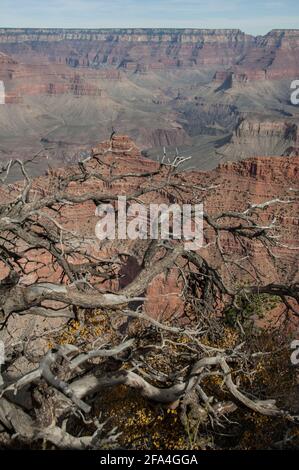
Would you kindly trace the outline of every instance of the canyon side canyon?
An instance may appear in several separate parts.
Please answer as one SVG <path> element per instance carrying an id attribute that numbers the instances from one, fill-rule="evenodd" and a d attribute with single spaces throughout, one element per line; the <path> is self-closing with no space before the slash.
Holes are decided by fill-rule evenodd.
<path id="1" fill-rule="evenodd" d="M 259 155 L 268 156 L 297 155 L 299 146 L 299 107 L 291 104 L 291 82 L 299 78 L 299 30 L 273 30 L 264 36 L 255 37 L 236 30 L 178 30 L 139 29 L 116 30 L 2 29 L 0 31 L 0 81 L 4 83 L 6 105 L 0 107 L 0 159 L 21 158 L 40 152 L 40 166 L 31 170 L 38 172 L 50 166 L 59 166 L 74 162 L 99 141 L 109 138 L 112 129 L 133 139 L 142 150 L 144 155 L 154 159 L 161 156 L 164 147 L 170 152 L 176 149 L 183 155 L 191 156 L 188 166 L 202 170 L 213 169 L 220 163 Z"/>

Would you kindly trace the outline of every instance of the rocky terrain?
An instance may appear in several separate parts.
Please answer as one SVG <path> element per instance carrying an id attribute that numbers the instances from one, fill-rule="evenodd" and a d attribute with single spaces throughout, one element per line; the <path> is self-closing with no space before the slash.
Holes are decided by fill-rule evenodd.
<path id="1" fill-rule="evenodd" d="M 108 139 L 113 127 L 118 133 L 129 135 L 150 158 L 161 156 L 164 146 L 171 151 L 177 147 L 180 153 L 191 155 L 190 167 L 209 170 L 224 161 L 258 155 L 283 155 L 296 154 L 297 144 L 296 130 L 299 118 L 299 108 L 290 103 L 290 83 L 299 76 L 299 30 L 274 30 L 263 36 L 254 37 L 234 30 L 75 30 L 0 29 L 0 79 L 5 85 L 6 105 L 0 107 L 0 158 L 25 157 L 39 152 L 44 157 L 40 162 L 39 169 L 71 163 L 100 139 Z"/>
<path id="2" fill-rule="evenodd" d="M 180 173 L 177 177 L 178 181 L 186 187 L 183 202 L 187 203 L 192 200 L 192 188 L 204 186 L 213 188 L 203 196 L 204 210 L 211 214 L 217 214 L 227 211 L 243 212 L 252 205 L 277 200 L 277 204 L 267 207 L 262 211 L 264 224 L 268 225 L 275 219 L 280 246 L 274 249 L 275 260 L 254 240 L 246 240 L 246 249 L 252 258 L 246 274 L 233 264 L 229 268 L 235 279 L 243 284 L 254 275 L 253 265 L 265 282 L 296 282 L 298 274 L 298 253 L 297 248 L 299 244 L 298 231 L 299 222 L 296 195 L 298 188 L 298 157 L 270 157 L 260 156 L 247 159 L 241 162 L 224 162 L 211 172 L 191 171 Z M 103 155 L 102 160 L 109 164 L 114 163 L 116 174 L 150 172 L 158 168 L 156 162 L 144 158 L 135 143 L 128 136 L 115 136 L 112 140 L 100 143 L 92 149 L 92 155 Z M 95 229 L 98 219 L 95 214 L 95 204 L 90 202 L 68 208 L 62 213 L 61 224 L 89 240 L 88 250 L 101 255 L 111 257 L 120 250 L 120 242 L 116 240 L 101 245 L 95 237 Z M 182 287 L 176 268 L 166 274 L 159 275 L 150 286 L 146 295 L 149 314 L 157 318 L 163 315 L 167 317 L 183 313 L 179 298 Z M 126 286 L 139 272 L 142 252 L 135 248 L 121 272 L 118 283 L 113 282 L 109 285 L 112 289 Z M 38 260 L 43 261 L 45 266 L 34 271 L 30 264 L 28 274 L 22 279 L 22 283 L 35 282 L 38 280 L 51 281 L 59 279 L 60 274 L 59 270 L 49 270 L 49 261 L 40 250 Z M 227 270 L 216 246 L 211 246 L 214 234 L 208 230 L 204 248 L 200 252 L 227 276 Z M 56 170 L 50 169 L 47 174 L 34 180 L 33 187 L 37 192 L 44 195 L 51 190 L 54 179 L 58 174 L 66 175 L 69 170 L 61 168 Z M 222 241 L 223 256 L 242 261 L 244 255 L 234 236 L 226 235 Z M 140 181 L 128 178 L 109 185 L 109 190 L 116 195 L 126 195 L 140 188 Z M 83 185 L 74 183 L 72 187 L 72 192 L 79 195 L 84 191 L 107 190 L 104 182 L 91 179 Z M 145 202 L 166 203 L 173 203 L 167 192 L 160 192 L 159 199 L 156 194 L 153 201 L 148 197 Z M 14 195 L 14 186 L 2 187 L 1 200 L 10 200 Z M 0 272 L 3 279 L 8 273 L 3 265 Z M 96 160 L 92 159 L 90 166 L 96 165 Z M 36 256 L 31 261 L 36 262 Z"/>
<path id="3" fill-rule="evenodd" d="M 0 90 L 5 90 L 5 103 L 0 105 L 0 217 L 1 227 L 0 272 L 0 339 L 5 347 L 5 363 L 0 365 L 0 448 L 109 448 L 118 429 L 121 449 L 204 449 L 220 448 L 253 449 L 295 446 L 298 438 L 298 376 L 289 355 L 291 338 L 298 338 L 298 277 L 299 217 L 298 211 L 299 107 L 290 102 L 290 83 L 299 77 L 299 30 L 274 30 L 258 38 L 236 30 L 127 29 L 123 30 L 0 29 Z M 178 204 L 204 204 L 203 246 L 190 253 L 175 236 L 166 241 L 113 239 L 99 241 L 95 231 L 99 218 L 95 207 L 108 202 L 115 209 L 117 197 L 132 195 L 127 210 L 132 202 Z M 109 424 L 108 440 L 101 442 L 101 421 Z M 182 168 L 173 163 L 186 156 Z M 21 161 L 35 156 L 30 163 Z"/>
<path id="4" fill-rule="evenodd" d="M 181 378 L 182 372 L 191 370 L 192 378 L 200 373 L 211 376 L 214 388 L 212 404 L 225 393 L 231 401 L 225 401 L 219 410 L 234 414 L 227 424 L 228 432 L 235 426 L 240 445 L 228 434 L 228 448 L 267 448 L 281 439 L 284 421 L 291 421 L 298 413 L 298 378 L 290 361 L 290 342 L 298 326 L 296 307 L 298 275 L 298 156 L 255 157 L 222 163 L 210 171 L 177 171 L 166 161 L 163 166 L 145 157 L 130 137 L 115 135 L 90 149 L 89 156 L 80 164 L 49 168 L 44 175 L 30 180 L 24 169 L 21 181 L 0 185 L 2 247 L 0 268 L 1 332 L 7 358 L 0 375 L 5 388 L 0 405 L 0 448 L 39 445 L 46 450 L 48 441 L 59 448 L 90 448 L 90 422 L 84 419 L 86 438 L 80 428 L 76 439 L 79 423 L 70 421 L 66 430 L 54 422 L 55 410 L 65 416 L 64 398 L 78 406 L 90 417 L 109 418 L 110 425 L 121 431 L 121 445 L 127 448 L 152 448 L 152 443 L 135 444 L 145 432 L 155 437 L 154 448 L 184 449 L 190 447 L 189 428 L 184 426 L 184 417 L 194 417 L 197 430 L 208 426 L 196 412 L 200 403 L 177 395 L 177 387 L 187 388 Z M 183 241 L 168 240 L 165 244 L 151 240 L 98 240 L 94 233 L 98 218 L 95 211 L 97 204 L 108 202 L 114 207 L 117 195 L 135 196 L 128 202 L 193 204 L 204 201 L 204 246 L 191 253 L 183 247 Z M 267 418 L 261 430 L 259 419 L 248 437 L 246 424 L 258 413 Z M 92 386 L 84 396 L 72 392 L 77 376 L 82 389 L 82 379 Z M 200 369 L 189 368 L 197 345 L 206 357 L 199 359 Z M 218 361 L 226 365 L 219 380 L 214 381 Z M 200 429 L 200 442 L 195 448 L 206 449 L 205 433 Z M 96 367 L 100 384 L 95 387 L 92 373 Z M 74 371 L 75 376 L 62 376 L 62 368 Z M 231 371 L 237 354 L 244 360 Z M 36 422 L 38 433 L 27 431 L 29 425 Z M 169 414 L 176 415 L 172 425 L 164 418 Z M 209 383 L 202 379 L 199 383 L 210 393 Z M 239 381 L 234 375 L 247 372 L 244 381 Z M 54 392 L 42 394 L 45 387 L 52 386 Z M 230 291 L 235 293 L 234 304 L 229 303 Z M 219 283 L 227 289 L 219 295 Z M 56 360 L 57 351 L 66 352 Z M 91 407 L 86 396 L 93 395 Z M 87 376 L 82 366 L 86 358 Z M 107 448 L 107 440 L 98 448 Z M 134 284 L 139 290 L 133 295 Z M 198 330 L 201 336 L 193 338 Z"/>

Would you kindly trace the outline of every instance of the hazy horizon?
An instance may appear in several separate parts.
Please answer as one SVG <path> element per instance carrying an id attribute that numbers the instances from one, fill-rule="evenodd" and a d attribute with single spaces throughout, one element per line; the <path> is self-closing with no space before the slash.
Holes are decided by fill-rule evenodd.
<path id="1" fill-rule="evenodd" d="M 145 29 L 239 29 L 248 34 L 257 35 L 263 35 L 274 29 L 298 29 L 299 21 L 299 13 L 296 0 L 287 0 L 283 2 L 279 0 L 253 0 L 249 3 L 244 0 L 215 0 L 211 2 L 204 0 L 147 0 L 57 0 L 48 1 L 28 0 L 16 0 L 12 2 L 8 0 L 0 0 L 1 28 L 33 28 L 66 29 Z"/>
<path id="2" fill-rule="evenodd" d="M 173 31 L 179 31 L 177 30 L 186 31 L 188 30 L 193 31 L 201 31 L 205 30 L 210 31 L 218 30 L 227 31 L 231 30 L 240 31 L 245 34 L 255 36 L 259 35 L 263 36 L 273 31 L 299 31 L 299 28 L 273 28 L 268 30 L 262 34 L 256 34 L 250 33 L 239 28 L 215 28 L 211 27 L 207 28 L 194 27 L 156 27 L 152 26 L 144 27 L 133 26 L 121 27 L 114 26 L 108 27 L 94 27 L 96 28 L 88 27 L 61 27 L 49 26 L 45 27 L 29 26 L 5 26 L 0 25 L 0 30 L 42 30 L 50 30 L 73 31 L 115 31 L 138 30 Z"/>

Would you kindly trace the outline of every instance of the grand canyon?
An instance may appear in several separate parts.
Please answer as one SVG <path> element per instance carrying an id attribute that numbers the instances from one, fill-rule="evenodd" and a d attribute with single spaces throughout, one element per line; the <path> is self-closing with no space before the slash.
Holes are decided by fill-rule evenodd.
<path id="1" fill-rule="evenodd" d="M 274 30 L 263 36 L 255 37 L 236 30 L 92 30 L 0 29 L 0 80 L 4 82 L 7 106 L 0 107 L 1 138 L 0 151 L 1 160 L 20 156 L 20 145 L 23 157 L 39 151 L 52 165 L 71 162 L 96 143 L 109 137 L 113 127 L 119 134 L 131 136 L 149 158 L 156 158 L 165 148 L 178 149 L 182 155 L 192 155 L 190 166 L 201 169 L 213 169 L 221 162 L 260 155 L 269 156 L 298 153 L 298 108 L 290 102 L 290 83 L 299 76 L 299 30 Z"/>
<path id="2" fill-rule="evenodd" d="M 7 354 L 0 376 L 0 448 L 184 450 L 298 448 L 298 370 L 291 361 L 292 344 L 298 344 L 298 275 L 299 219 L 298 213 L 299 107 L 291 103 L 291 83 L 299 78 L 299 30 L 273 30 L 263 36 L 254 36 L 237 29 L 29 29 L 0 28 L 0 78 L 4 91 L 4 103 L 0 107 L 0 340 Z M 117 196 L 127 196 L 127 204 L 203 204 L 203 246 L 190 252 L 172 234 L 166 239 L 96 239 L 97 205 L 106 204 L 117 213 Z"/>

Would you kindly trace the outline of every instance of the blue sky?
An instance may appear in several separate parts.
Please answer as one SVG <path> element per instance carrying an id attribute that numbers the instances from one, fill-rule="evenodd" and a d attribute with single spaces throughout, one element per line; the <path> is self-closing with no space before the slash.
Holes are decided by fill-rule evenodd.
<path id="1" fill-rule="evenodd" d="M 299 0 L 156 0 L 0 0 L 0 27 L 57 27 L 72 28 L 153 27 L 161 28 L 165 27 L 200 28 L 239 28 L 246 32 L 253 34 L 263 34 L 274 28 L 299 28 Z"/>

